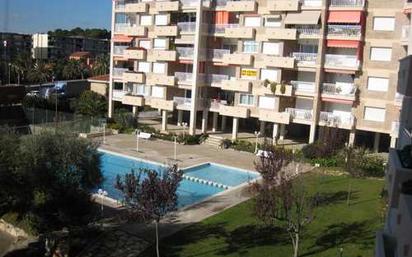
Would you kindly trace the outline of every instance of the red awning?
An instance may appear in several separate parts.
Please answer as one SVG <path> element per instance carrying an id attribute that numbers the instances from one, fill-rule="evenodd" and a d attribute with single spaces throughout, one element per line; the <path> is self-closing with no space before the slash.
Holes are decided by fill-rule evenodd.
<path id="1" fill-rule="evenodd" d="M 361 23 L 362 17 L 362 12 L 360 11 L 331 11 L 329 12 L 328 23 L 357 23 L 355 24 Z"/>
<path id="2" fill-rule="evenodd" d="M 133 38 L 131 37 L 125 36 L 127 35 L 122 35 L 116 34 L 115 36 L 114 34 L 113 42 L 124 43 L 129 43 L 131 42 Z"/>
<path id="3" fill-rule="evenodd" d="M 327 47 L 342 48 L 356 48 L 356 49 L 360 47 L 360 41 L 348 40 L 327 40 Z"/>

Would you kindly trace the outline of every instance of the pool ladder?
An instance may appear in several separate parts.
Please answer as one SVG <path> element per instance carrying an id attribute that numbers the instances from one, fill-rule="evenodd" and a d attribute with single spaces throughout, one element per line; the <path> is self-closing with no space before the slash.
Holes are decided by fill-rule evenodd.
<path id="1" fill-rule="evenodd" d="M 212 186 L 219 188 L 225 189 L 226 190 L 231 188 L 231 186 L 226 185 L 218 183 L 211 181 L 198 178 L 190 176 L 184 175 L 183 174 L 183 179 L 184 179 L 198 183 L 207 185 Z"/>

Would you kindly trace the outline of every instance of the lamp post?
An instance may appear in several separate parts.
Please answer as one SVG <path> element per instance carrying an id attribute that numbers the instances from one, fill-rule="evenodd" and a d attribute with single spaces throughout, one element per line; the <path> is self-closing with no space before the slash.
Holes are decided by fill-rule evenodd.
<path id="1" fill-rule="evenodd" d="M 102 189 L 98 189 L 98 195 L 100 196 L 101 200 L 101 212 L 103 216 L 104 204 L 104 196 L 105 198 L 108 194 L 108 192 Z"/>
<path id="2" fill-rule="evenodd" d="M 139 152 L 139 138 L 140 130 L 136 130 L 136 152 Z"/>
<path id="3" fill-rule="evenodd" d="M 103 144 L 106 144 L 106 123 L 103 123 Z"/>
<path id="4" fill-rule="evenodd" d="M 184 122 L 182 122 L 183 130 L 183 137 L 185 137 L 186 131 L 186 129 L 188 125 L 188 123 Z"/>
<path id="5" fill-rule="evenodd" d="M 174 136 L 174 160 L 177 161 L 177 136 Z"/>
<path id="6" fill-rule="evenodd" d="M 258 149 L 258 139 L 261 133 L 257 131 L 254 132 L 254 133 L 256 137 L 255 148 L 255 153 L 257 153 Z"/>

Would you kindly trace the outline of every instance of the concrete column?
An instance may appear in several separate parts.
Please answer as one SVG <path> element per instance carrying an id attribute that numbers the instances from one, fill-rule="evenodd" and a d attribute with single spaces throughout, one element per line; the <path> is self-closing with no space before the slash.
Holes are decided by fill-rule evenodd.
<path id="1" fill-rule="evenodd" d="M 138 116 L 138 107 L 136 106 L 132 106 L 132 112 L 135 118 L 136 117 Z"/>
<path id="2" fill-rule="evenodd" d="M 202 115 L 202 129 L 201 127 L 202 133 L 206 133 L 207 132 L 208 122 L 208 110 L 203 110 Z"/>
<path id="3" fill-rule="evenodd" d="M 183 121 L 183 110 L 178 110 L 177 125 L 177 126 L 181 126 Z"/>
<path id="4" fill-rule="evenodd" d="M 397 138 L 393 136 L 391 136 L 390 145 L 391 148 L 396 148 L 397 140 Z"/>
<path id="5" fill-rule="evenodd" d="M 285 124 L 280 124 L 280 136 L 279 138 L 282 142 L 284 139 L 286 131 Z"/>
<path id="6" fill-rule="evenodd" d="M 227 117 L 226 116 L 222 116 L 221 130 L 223 133 L 226 129 Z"/>
<path id="7" fill-rule="evenodd" d="M 376 132 L 375 131 L 374 143 L 373 148 L 374 152 L 378 152 L 379 150 L 380 137 L 380 133 Z"/>
<path id="8" fill-rule="evenodd" d="M 162 131 L 166 131 L 167 129 L 167 116 L 168 114 L 166 110 L 163 110 L 162 113 Z"/>
<path id="9" fill-rule="evenodd" d="M 275 123 L 274 123 L 273 126 L 273 132 L 272 137 L 274 146 L 277 142 L 278 137 L 279 125 Z"/>
<path id="10" fill-rule="evenodd" d="M 213 112 L 213 123 L 212 132 L 216 132 L 217 130 L 218 122 L 218 118 L 219 114 L 217 112 Z"/>
<path id="11" fill-rule="evenodd" d="M 313 143 L 315 142 L 316 132 L 316 128 L 317 128 L 316 124 L 312 124 L 310 127 L 310 131 L 308 144 L 309 143 Z"/>
<path id="12" fill-rule="evenodd" d="M 265 132 L 266 122 L 264 121 L 260 121 L 260 136 L 264 137 L 265 136 Z"/>
<path id="13" fill-rule="evenodd" d="M 236 140 L 237 138 L 238 130 L 239 122 L 239 118 L 235 117 L 233 119 L 232 134 L 232 140 Z"/>
<path id="14" fill-rule="evenodd" d="M 355 129 L 352 129 L 349 135 L 348 145 L 351 146 L 353 146 L 355 142 L 355 131 L 356 133 Z"/>

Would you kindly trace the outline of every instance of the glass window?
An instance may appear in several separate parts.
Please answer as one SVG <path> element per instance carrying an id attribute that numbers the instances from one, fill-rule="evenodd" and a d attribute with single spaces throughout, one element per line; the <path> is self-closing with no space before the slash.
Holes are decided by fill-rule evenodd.
<path id="1" fill-rule="evenodd" d="M 141 72 L 150 72 L 150 64 L 152 63 L 148 62 L 139 62 L 138 65 L 138 71 Z"/>
<path id="2" fill-rule="evenodd" d="M 364 118 L 366 120 L 372 121 L 383 122 L 385 121 L 385 117 L 386 111 L 384 108 L 368 107 L 365 107 Z"/>
<path id="3" fill-rule="evenodd" d="M 262 51 L 264 54 L 271 55 L 280 55 L 281 43 L 267 42 L 263 42 L 263 47 Z"/>
<path id="4" fill-rule="evenodd" d="M 149 40 L 140 40 L 139 43 L 139 47 L 143 48 L 147 50 L 147 49 L 151 49 L 151 41 Z"/>
<path id="5" fill-rule="evenodd" d="M 268 109 L 274 109 L 275 107 L 276 102 L 276 98 L 272 97 L 268 97 L 260 96 L 259 99 L 259 108 Z"/>
<path id="6" fill-rule="evenodd" d="M 152 16 L 150 15 L 144 15 L 140 16 L 140 25 L 143 26 L 149 26 L 153 25 Z"/>
<path id="7" fill-rule="evenodd" d="M 266 17 L 265 20 L 265 22 L 264 26 L 267 27 L 281 27 L 281 18 L 279 17 Z"/>
<path id="8" fill-rule="evenodd" d="M 260 78 L 261 80 L 265 80 L 268 79 L 270 81 L 278 81 L 278 74 L 279 70 L 277 69 L 261 69 Z"/>
<path id="9" fill-rule="evenodd" d="M 165 14 L 159 15 L 161 14 L 155 16 L 155 25 L 168 25 L 168 15 L 163 15 Z"/>
<path id="10" fill-rule="evenodd" d="M 375 91 L 387 92 L 389 84 L 389 79 L 387 78 L 372 77 L 368 77 L 368 81 L 367 86 L 368 90 Z"/>
<path id="11" fill-rule="evenodd" d="M 254 41 L 244 41 L 243 44 L 243 52 L 246 53 L 257 53 L 259 50 L 259 43 Z"/>
<path id="12" fill-rule="evenodd" d="M 373 20 L 373 30 L 378 31 L 394 31 L 395 29 L 395 18 L 393 17 L 374 17 Z"/>
<path id="13" fill-rule="evenodd" d="M 250 94 L 240 94 L 240 99 L 239 104 L 242 105 L 250 105 L 248 106 L 254 105 L 254 96 Z"/>
<path id="14" fill-rule="evenodd" d="M 377 47 L 373 47 L 372 46 L 371 51 L 370 59 L 374 61 L 391 61 L 392 53 L 392 49 L 390 48 Z"/>
<path id="15" fill-rule="evenodd" d="M 167 41 L 167 39 L 163 39 L 157 38 L 155 39 L 154 40 L 154 49 L 166 49 Z"/>
<path id="16" fill-rule="evenodd" d="M 166 73 L 167 63 L 153 63 L 153 73 L 160 74 L 164 74 Z"/>
<path id="17" fill-rule="evenodd" d="M 245 27 L 260 27 L 261 25 L 261 17 L 257 16 L 248 16 L 244 18 L 244 21 Z"/>
<path id="18" fill-rule="evenodd" d="M 164 98 L 162 97 L 164 97 L 165 88 L 163 87 L 157 86 L 153 86 L 152 89 L 152 94 L 151 92 L 152 97 Z"/>

